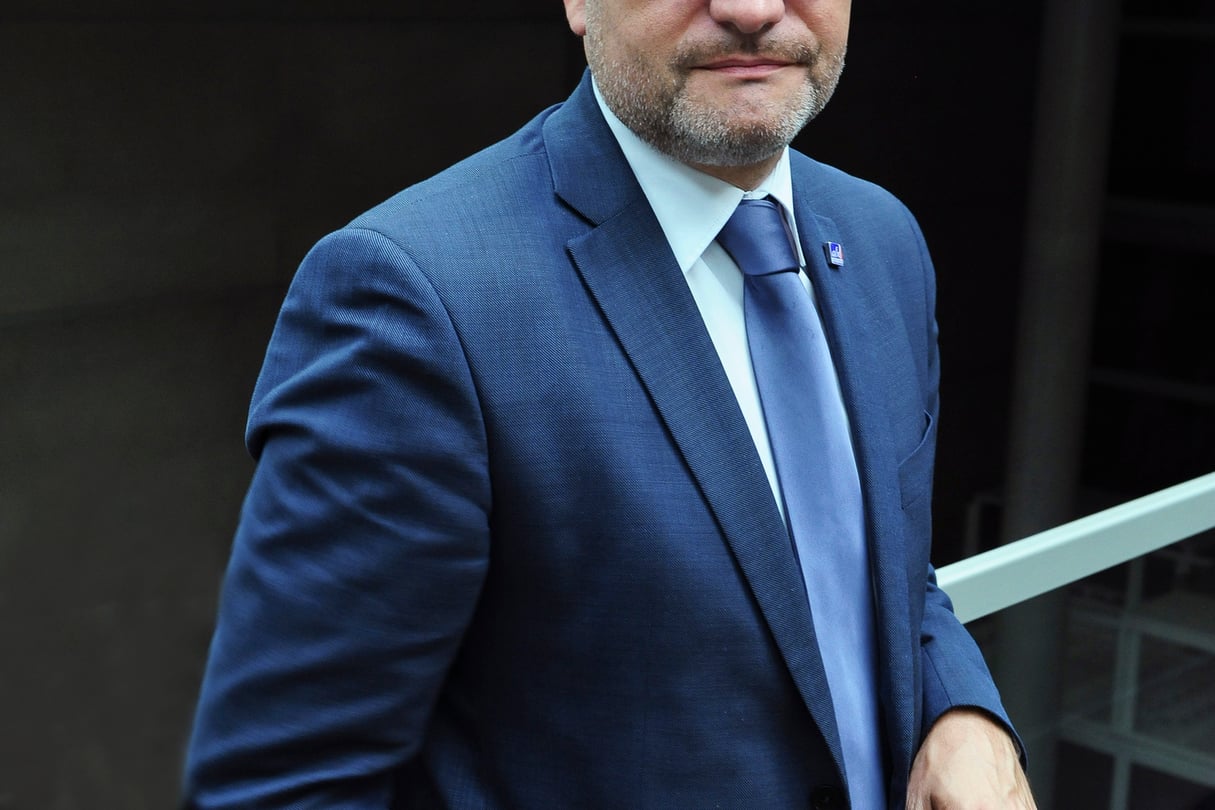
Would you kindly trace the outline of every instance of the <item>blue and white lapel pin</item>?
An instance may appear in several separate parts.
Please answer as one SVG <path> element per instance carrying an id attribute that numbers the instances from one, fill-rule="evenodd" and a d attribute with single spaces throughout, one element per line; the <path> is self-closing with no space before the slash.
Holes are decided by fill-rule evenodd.
<path id="1" fill-rule="evenodd" d="M 834 241 L 829 241 L 824 244 L 824 248 L 829 264 L 836 269 L 844 267 L 844 250 L 842 244 Z"/>

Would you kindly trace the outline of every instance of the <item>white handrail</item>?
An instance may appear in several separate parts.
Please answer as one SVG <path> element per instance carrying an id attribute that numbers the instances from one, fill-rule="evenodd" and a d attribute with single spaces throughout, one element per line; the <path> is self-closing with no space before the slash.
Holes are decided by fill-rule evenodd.
<path id="1" fill-rule="evenodd" d="M 1128 502 L 938 569 L 938 585 L 951 596 L 957 616 L 964 622 L 972 621 L 1157 549 L 1215 527 L 1215 472 Z"/>

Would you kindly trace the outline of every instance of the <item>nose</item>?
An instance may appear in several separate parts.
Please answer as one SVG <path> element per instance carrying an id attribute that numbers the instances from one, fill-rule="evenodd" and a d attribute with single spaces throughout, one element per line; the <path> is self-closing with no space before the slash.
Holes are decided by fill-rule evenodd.
<path id="1" fill-rule="evenodd" d="M 785 10 L 785 0 L 711 0 L 709 11 L 710 15 L 718 24 L 730 26 L 747 35 L 760 33 L 773 26 L 783 18 Z"/>

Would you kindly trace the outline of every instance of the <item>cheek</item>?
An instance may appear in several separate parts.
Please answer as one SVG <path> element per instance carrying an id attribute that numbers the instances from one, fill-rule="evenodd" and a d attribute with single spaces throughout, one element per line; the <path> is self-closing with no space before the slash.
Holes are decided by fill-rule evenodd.
<path id="1" fill-rule="evenodd" d="M 849 34 L 850 12 L 850 2 L 838 0 L 794 0 L 786 3 L 787 9 L 798 15 L 804 24 L 825 47 L 834 50 L 842 49 L 846 43 Z"/>

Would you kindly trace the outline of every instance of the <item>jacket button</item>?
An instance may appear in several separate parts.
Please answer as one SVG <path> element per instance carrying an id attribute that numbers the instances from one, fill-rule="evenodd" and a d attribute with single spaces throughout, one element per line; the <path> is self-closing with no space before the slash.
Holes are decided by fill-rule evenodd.
<path id="1" fill-rule="evenodd" d="M 822 786 L 813 790 L 811 796 L 811 810 L 843 810 L 846 806 L 843 792 L 839 789 L 831 786 Z"/>

